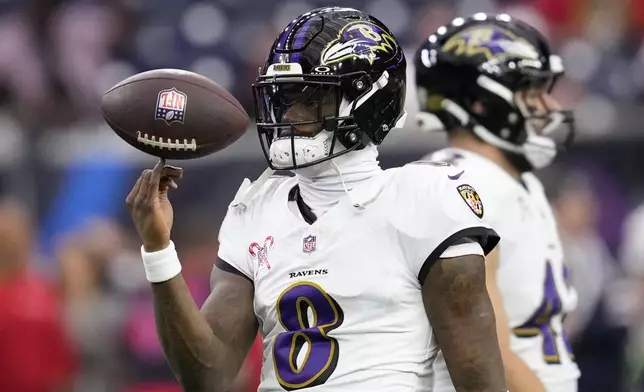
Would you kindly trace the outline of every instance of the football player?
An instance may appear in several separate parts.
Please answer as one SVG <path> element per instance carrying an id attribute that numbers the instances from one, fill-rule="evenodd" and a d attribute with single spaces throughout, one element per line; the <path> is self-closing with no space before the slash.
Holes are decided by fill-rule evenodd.
<path id="1" fill-rule="evenodd" d="M 325 391 L 432 391 L 432 364 L 440 344 L 458 390 L 496 392 L 506 390 L 492 307 L 485 285 L 484 256 L 498 243 L 498 235 L 482 220 L 484 206 L 465 174 L 461 177 L 444 164 L 427 162 L 384 171 L 378 166 L 376 146 L 404 120 L 406 60 L 397 41 L 383 23 L 359 10 L 335 7 L 312 10 L 294 19 L 277 38 L 253 88 L 259 137 L 270 168 L 253 185 L 245 179 L 229 209 L 220 231 L 219 259 L 212 270 L 212 294 L 199 312 L 180 274 L 181 266 L 170 237 L 172 210 L 166 194 L 182 171 L 160 163 L 153 169 L 144 172 L 126 200 L 143 243 L 142 253 L 145 269 L 153 288 L 159 336 L 175 374 L 187 391 L 225 391 L 235 376 L 259 328 L 263 337 L 264 357 L 260 391 L 308 390 Z M 295 177 L 273 176 L 274 169 L 293 170 Z"/>
<path id="2" fill-rule="evenodd" d="M 573 137 L 573 120 L 570 112 L 562 110 L 550 92 L 564 70 L 560 58 L 553 54 L 545 38 L 529 25 L 506 15 L 477 14 L 468 18 L 456 18 L 450 25 L 441 27 L 421 45 L 415 56 L 416 82 L 420 108 L 419 125 L 426 130 L 442 129 L 447 131 L 449 148 L 431 154 L 430 159 L 443 160 L 477 179 L 476 187 L 485 203 L 485 216 L 502 238 L 500 245 L 487 257 L 488 289 L 496 312 L 498 335 L 509 387 L 514 392 L 575 392 L 579 375 L 562 323 L 565 314 L 576 306 L 576 292 L 566 284 L 566 270 L 555 222 L 541 183 L 531 171 L 547 166 L 559 151 L 569 146 Z M 449 358 L 440 356 L 436 362 L 436 392 L 454 391 L 445 363 L 449 366 Z"/>

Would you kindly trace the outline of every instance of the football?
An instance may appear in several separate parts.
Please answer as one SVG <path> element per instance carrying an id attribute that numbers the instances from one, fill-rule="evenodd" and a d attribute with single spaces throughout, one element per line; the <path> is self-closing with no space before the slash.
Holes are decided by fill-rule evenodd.
<path id="1" fill-rule="evenodd" d="M 167 159 L 193 159 L 214 153 L 225 148 L 241 137 L 248 127 L 250 121 L 247 113 L 237 100 L 226 90 L 213 81 L 201 75 L 187 71 L 175 69 L 158 69 L 137 74 L 122 81 L 110 89 L 102 96 L 101 111 L 105 120 L 112 130 L 124 140 L 139 150 L 154 156 Z"/>

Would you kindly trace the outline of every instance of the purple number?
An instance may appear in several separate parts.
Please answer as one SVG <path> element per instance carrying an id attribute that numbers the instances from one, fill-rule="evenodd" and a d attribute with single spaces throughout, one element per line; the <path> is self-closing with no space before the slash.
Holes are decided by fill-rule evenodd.
<path id="1" fill-rule="evenodd" d="M 549 364 L 557 364 L 561 363 L 560 356 L 556 340 L 557 334 L 552 327 L 551 321 L 554 316 L 562 313 L 562 304 L 561 299 L 557 291 L 551 264 L 548 260 L 546 263 L 546 270 L 544 286 L 544 297 L 539 307 L 533 315 L 522 325 L 512 330 L 516 337 L 522 338 L 535 337 L 539 335 L 543 336 L 543 353 L 544 361 Z M 566 347 L 567 352 L 571 359 L 574 359 L 571 347 L 566 334 L 565 330 L 561 335 Z"/>
<path id="2" fill-rule="evenodd" d="M 318 285 L 311 282 L 299 282 L 290 286 L 282 292 L 277 301 L 278 318 L 286 332 L 282 333 L 275 338 L 273 349 L 273 356 L 276 376 L 281 386 L 288 391 L 324 384 L 336 368 L 339 354 L 339 348 L 337 340 L 327 336 L 329 332 L 340 326 L 344 318 L 342 310 L 335 300 Z M 305 343 L 309 343 L 307 352 L 301 365 L 297 365 L 297 357 Z M 307 314 L 309 309 L 313 312 L 313 320 L 310 324 Z"/>

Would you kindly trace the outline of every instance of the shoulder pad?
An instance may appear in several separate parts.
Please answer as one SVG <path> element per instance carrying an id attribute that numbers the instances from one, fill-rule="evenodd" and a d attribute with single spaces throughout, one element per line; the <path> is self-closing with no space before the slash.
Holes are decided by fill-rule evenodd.
<path id="1" fill-rule="evenodd" d="M 289 178 L 288 176 L 280 175 L 276 175 L 273 169 L 266 169 L 256 181 L 252 182 L 247 178 L 245 178 L 240 187 L 236 193 L 234 198 L 228 207 L 240 208 L 244 211 L 257 195 L 267 182 L 273 183 L 285 178 Z"/>
<path id="2" fill-rule="evenodd" d="M 240 205 L 241 204 L 237 202 L 244 198 L 250 189 L 252 184 L 250 180 L 248 178 L 244 178 L 233 199 L 229 205 L 231 207 L 236 207 Z"/>

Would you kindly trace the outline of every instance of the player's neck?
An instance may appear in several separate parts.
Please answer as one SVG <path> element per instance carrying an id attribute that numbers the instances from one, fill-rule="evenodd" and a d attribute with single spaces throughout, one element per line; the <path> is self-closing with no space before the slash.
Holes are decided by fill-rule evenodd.
<path id="1" fill-rule="evenodd" d="M 335 158 L 333 162 L 329 161 L 307 168 L 296 170 L 295 174 L 298 181 L 302 198 L 317 217 L 321 216 L 346 195 L 345 187 L 349 191 L 381 171 L 377 158 L 378 154 L 376 147 L 371 145 L 361 150 L 351 152 Z"/>
<path id="2" fill-rule="evenodd" d="M 450 147 L 464 150 L 472 152 L 482 156 L 488 159 L 496 164 L 509 174 L 509 175 L 518 181 L 521 181 L 521 172 L 516 169 L 508 160 L 501 150 L 493 146 L 468 137 L 456 137 L 449 140 Z"/>

